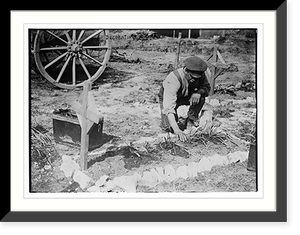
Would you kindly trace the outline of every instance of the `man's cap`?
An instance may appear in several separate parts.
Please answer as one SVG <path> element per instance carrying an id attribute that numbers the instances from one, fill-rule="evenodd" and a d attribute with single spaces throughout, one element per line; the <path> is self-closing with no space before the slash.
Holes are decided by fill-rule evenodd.
<path id="1" fill-rule="evenodd" d="M 202 72 L 206 71 L 207 67 L 207 63 L 203 60 L 201 58 L 195 56 L 187 58 L 184 62 L 185 67 L 189 70 L 197 72 Z"/>

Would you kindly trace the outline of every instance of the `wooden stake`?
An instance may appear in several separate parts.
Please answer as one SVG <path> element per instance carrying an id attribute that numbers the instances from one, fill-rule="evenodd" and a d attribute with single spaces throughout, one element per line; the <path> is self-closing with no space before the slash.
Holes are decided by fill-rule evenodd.
<path id="1" fill-rule="evenodd" d="M 207 68 L 206 75 L 209 80 L 211 86 L 210 95 L 212 95 L 214 94 L 215 82 L 216 79 L 224 70 L 229 68 L 229 64 L 228 66 L 220 53 L 217 49 L 217 47 L 218 46 L 214 45 L 214 49 L 212 54 L 208 57 L 207 62 L 207 63 L 211 68 L 212 66 L 212 70 L 211 72 L 209 68 Z M 211 58 L 212 60 L 212 62 L 208 62 Z M 220 62 L 217 62 L 219 58 Z"/>
<path id="2" fill-rule="evenodd" d="M 87 158 L 89 142 L 89 136 L 87 133 L 87 118 L 88 98 L 88 93 L 91 89 L 91 82 L 87 81 L 86 80 L 83 84 L 82 103 L 82 113 L 81 132 L 81 143 L 80 162 L 81 168 L 82 170 L 86 170 L 87 168 Z"/>
<path id="3" fill-rule="evenodd" d="M 219 59 L 221 62 L 222 63 L 226 65 L 226 63 L 223 58 L 219 51 L 217 49 L 217 54 Z"/>
<path id="4" fill-rule="evenodd" d="M 188 37 L 190 40 L 191 36 L 191 29 L 188 29 Z"/>
<path id="5" fill-rule="evenodd" d="M 180 50 L 181 38 L 182 34 L 183 33 L 179 32 L 178 37 L 178 42 L 176 55 L 175 60 L 175 66 L 174 66 L 176 70 L 178 68 L 179 62 L 179 58 Z"/>
<path id="6" fill-rule="evenodd" d="M 199 33 L 199 38 L 203 37 L 202 36 L 202 30 L 200 28 Z"/>
<path id="7" fill-rule="evenodd" d="M 215 82 L 216 67 L 214 65 L 211 72 L 210 83 L 211 86 L 210 95 L 213 95 L 214 94 Z M 215 62 L 216 64 L 217 60 L 217 49 L 216 45 L 214 45 L 214 49 L 212 59 L 213 64 Z"/>

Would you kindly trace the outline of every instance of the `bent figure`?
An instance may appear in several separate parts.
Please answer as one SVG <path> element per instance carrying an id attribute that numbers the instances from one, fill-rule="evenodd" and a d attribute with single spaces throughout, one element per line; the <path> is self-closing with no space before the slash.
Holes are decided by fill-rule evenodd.
<path id="1" fill-rule="evenodd" d="M 206 62 L 198 57 L 195 56 L 187 58 L 184 62 L 184 67 L 176 70 L 170 73 L 163 82 L 158 95 L 161 111 L 161 127 L 164 131 L 171 132 L 177 135 L 181 141 L 186 142 L 187 138 L 183 131 L 186 127 L 188 121 L 195 125 L 197 125 L 199 114 L 205 102 L 205 99 L 209 94 L 211 88 L 206 76 L 205 73 L 207 66 Z M 188 116 L 187 118 L 183 120 L 178 118 L 177 109 L 182 105 L 189 105 Z"/>

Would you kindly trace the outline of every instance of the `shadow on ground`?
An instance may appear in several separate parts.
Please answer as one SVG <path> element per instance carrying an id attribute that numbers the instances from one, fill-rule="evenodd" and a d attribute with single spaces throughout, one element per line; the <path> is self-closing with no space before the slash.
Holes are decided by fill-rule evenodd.
<path id="1" fill-rule="evenodd" d="M 116 147 L 112 146 L 111 148 L 108 148 L 107 152 L 102 155 L 97 157 L 93 159 L 88 162 L 88 168 L 90 167 L 97 162 L 101 162 L 110 157 L 121 156 L 123 156 L 123 160 L 125 164 L 124 167 L 125 168 L 129 170 L 133 168 L 137 168 L 141 166 L 153 161 L 158 160 L 157 157 L 153 156 L 152 154 L 148 154 L 141 152 L 134 148 L 130 146 L 126 146 Z"/>

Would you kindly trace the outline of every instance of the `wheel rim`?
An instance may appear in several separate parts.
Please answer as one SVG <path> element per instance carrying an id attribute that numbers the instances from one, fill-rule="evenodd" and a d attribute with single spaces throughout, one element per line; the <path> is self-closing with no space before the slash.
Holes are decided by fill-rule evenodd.
<path id="1" fill-rule="evenodd" d="M 37 31 L 34 43 L 34 58 L 39 71 L 45 78 L 58 87 L 70 89 L 83 85 L 83 81 L 87 80 L 93 82 L 100 77 L 104 70 L 109 59 L 111 51 L 111 46 L 108 34 L 108 30 L 95 29 L 88 29 L 84 30 L 72 29 L 70 30 L 39 30 Z"/>

